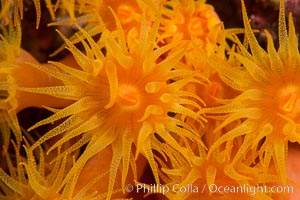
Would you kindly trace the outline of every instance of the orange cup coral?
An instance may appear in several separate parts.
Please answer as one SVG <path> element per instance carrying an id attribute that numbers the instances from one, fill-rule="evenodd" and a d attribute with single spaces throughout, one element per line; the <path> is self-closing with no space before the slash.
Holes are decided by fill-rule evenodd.
<path id="1" fill-rule="evenodd" d="M 298 86 L 299 86 L 298 70 L 297 66 L 299 62 L 298 42 L 291 16 L 289 18 L 289 33 L 286 32 L 286 27 L 283 0 L 280 4 L 279 25 L 279 48 L 276 52 L 270 33 L 266 32 L 268 40 L 267 51 L 260 47 L 249 24 L 246 14 L 245 6 L 242 0 L 242 8 L 245 27 L 245 35 L 246 39 L 249 44 L 251 52 L 248 52 L 244 45 L 237 41 L 240 53 L 232 53 L 241 64 L 239 68 L 230 65 L 221 59 L 215 58 L 213 66 L 218 72 L 223 81 L 230 86 L 235 89 L 242 92 L 240 95 L 226 102 L 226 104 L 218 107 L 206 108 L 201 111 L 210 114 L 225 115 L 225 120 L 216 128 L 220 129 L 237 120 L 242 120 L 241 124 L 226 133 L 217 140 L 210 149 L 210 152 L 225 142 L 233 138 L 243 136 L 243 142 L 231 163 L 231 167 L 235 167 L 237 161 L 249 153 L 253 155 L 253 163 L 257 158 L 265 167 L 265 171 L 269 172 L 270 167 L 274 164 L 276 173 L 280 174 L 282 183 L 287 183 L 286 176 L 286 163 L 288 142 L 300 142 L 298 132 L 299 96 Z"/>
<path id="2" fill-rule="evenodd" d="M 38 69 L 62 81 L 65 85 L 42 88 L 24 88 L 24 91 L 41 93 L 77 101 L 62 110 L 56 110 L 54 114 L 48 118 L 39 122 L 30 129 L 67 117 L 65 121 L 41 137 L 31 148 L 32 150 L 56 135 L 65 134 L 48 151 L 61 146 L 67 141 L 81 135 L 81 139 L 64 153 L 68 153 L 88 143 L 85 150 L 65 179 L 65 183 L 76 182 L 76 178 L 81 169 L 90 158 L 100 152 L 108 146 L 112 145 L 113 153 L 110 169 L 110 175 L 107 198 L 111 197 L 117 172 L 120 164 L 122 168 L 122 186 L 124 191 L 125 182 L 130 164 L 141 153 L 146 157 L 150 165 L 157 183 L 160 181 L 152 150 L 156 150 L 163 153 L 160 148 L 160 143 L 167 143 L 181 153 L 183 149 L 176 140 L 174 136 L 187 140 L 201 142 L 193 128 L 185 125 L 183 121 L 170 116 L 170 112 L 182 115 L 200 122 L 197 113 L 200 108 L 199 103 L 201 103 L 197 96 L 181 89 L 188 83 L 193 82 L 201 84 L 201 81 L 193 71 L 176 69 L 185 52 L 184 43 L 172 43 L 164 47 L 156 48 L 156 36 L 158 31 L 159 17 L 152 26 L 148 27 L 145 19 L 141 26 L 141 32 L 138 37 L 128 38 L 132 42 L 128 43 L 117 17 L 117 30 L 112 32 L 106 29 L 102 34 L 98 45 L 87 32 L 78 26 L 87 43 L 78 35 L 84 47 L 84 53 L 80 52 L 68 39 L 62 36 L 81 69 L 76 69 L 57 62 L 50 62 L 60 70 L 51 69 L 37 65 L 33 65 Z M 179 44 L 184 47 L 167 55 L 164 60 L 159 61 L 161 56 L 169 51 Z M 193 106 L 190 110 L 186 105 Z M 101 53 L 104 48 L 106 53 Z"/>

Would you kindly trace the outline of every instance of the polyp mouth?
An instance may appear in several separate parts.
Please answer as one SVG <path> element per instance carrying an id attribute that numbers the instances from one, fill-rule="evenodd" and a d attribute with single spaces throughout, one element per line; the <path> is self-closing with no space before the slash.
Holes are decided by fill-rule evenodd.
<path id="1" fill-rule="evenodd" d="M 300 104 L 299 91 L 297 86 L 295 85 L 290 85 L 286 86 L 280 90 L 278 98 L 279 100 L 279 110 L 284 113 L 287 114 L 291 114 L 293 115 L 299 112 L 300 110 Z"/>
<path id="2" fill-rule="evenodd" d="M 139 98 L 139 94 L 138 90 L 134 87 L 130 85 L 120 85 L 118 89 L 118 93 L 119 101 L 122 105 L 127 106 L 134 106 L 138 104 Z"/>

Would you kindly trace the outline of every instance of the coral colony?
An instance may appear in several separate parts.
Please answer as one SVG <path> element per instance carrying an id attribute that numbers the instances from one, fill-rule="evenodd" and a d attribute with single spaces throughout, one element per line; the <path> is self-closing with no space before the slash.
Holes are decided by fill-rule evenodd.
<path id="1" fill-rule="evenodd" d="M 241 10 L 244 27 L 226 28 L 213 6 L 202 0 L 85 0 L 29 1 L 35 11 L 35 27 L 39 32 L 45 11 L 52 18 L 48 28 L 57 27 L 56 36 L 61 38 L 62 44 L 54 50 L 47 62 L 43 62 L 23 48 L 21 37 L 26 31 L 22 26 L 25 20 L 23 0 L 14 1 L 2 0 L 0 14 L 1 26 L 0 49 L 0 122 L 1 138 L 0 199 L 48 200 L 137 199 L 267 199 L 292 199 L 299 186 L 298 180 L 290 176 L 288 156 L 293 155 L 290 147 L 292 143 L 300 143 L 300 58 L 297 35 L 291 14 L 285 13 L 284 0 L 279 1 L 278 36 L 276 40 L 269 31 L 261 31 L 267 41 L 265 46 L 261 45 L 249 19 L 245 2 L 241 0 Z M 31 118 L 41 112 L 47 113 L 35 121 L 19 115 L 25 110 L 31 110 Z M 42 9 L 40 5 L 46 5 L 47 9 Z M 71 29 L 72 33 L 64 30 Z M 59 58 L 55 55 L 64 55 Z"/>

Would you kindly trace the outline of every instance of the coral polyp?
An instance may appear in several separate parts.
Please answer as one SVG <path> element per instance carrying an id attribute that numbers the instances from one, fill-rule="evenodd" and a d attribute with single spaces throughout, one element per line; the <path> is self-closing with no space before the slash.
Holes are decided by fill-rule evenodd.
<path id="1" fill-rule="evenodd" d="M 291 16 L 289 16 L 289 31 L 287 34 L 286 27 L 283 0 L 280 4 L 279 25 L 279 50 L 275 49 L 271 35 L 266 31 L 268 42 L 267 51 L 260 47 L 249 24 L 246 14 L 245 6 L 242 3 L 243 16 L 245 27 L 245 35 L 250 47 L 250 53 L 239 41 L 238 44 L 241 54 L 234 53 L 235 58 L 243 65 L 238 69 L 227 64 L 222 66 L 221 62 L 214 65 L 225 83 L 237 90 L 242 91 L 242 94 L 231 100 L 226 104 L 222 106 L 213 108 L 208 108 L 203 112 L 212 113 L 226 114 L 226 118 L 217 129 L 221 128 L 236 120 L 243 120 L 240 125 L 229 131 L 219 138 L 213 146 L 211 150 L 225 142 L 229 139 L 244 135 L 243 143 L 233 160 L 231 166 L 236 166 L 236 161 L 243 157 L 250 152 L 255 155 L 253 159 L 258 158 L 261 163 L 266 167 L 266 173 L 271 165 L 275 164 L 276 172 L 281 175 L 282 182 L 287 183 L 285 165 L 287 154 L 288 142 L 299 142 L 298 128 L 299 100 L 299 85 L 298 70 L 299 61 L 298 42 Z"/>
<path id="2" fill-rule="evenodd" d="M 162 177 L 168 187 L 173 189 L 165 195 L 170 199 L 178 200 L 181 199 L 195 199 L 201 197 L 201 199 L 260 199 L 258 198 L 268 199 L 272 195 L 261 192 L 255 193 L 254 188 L 250 191 L 246 192 L 247 187 L 254 185 L 263 187 L 263 185 L 269 181 L 279 180 L 279 177 L 274 176 L 267 181 L 267 176 L 271 177 L 271 174 L 265 174 L 265 177 L 261 178 L 262 167 L 251 168 L 239 162 L 239 176 L 234 176 L 238 173 L 229 170 L 228 165 L 230 164 L 229 153 L 221 150 L 221 148 L 214 150 L 213 155 L 208 158 L 206 156 L 207 151 L 199 146 L 189 153 L 190 157 L 187 159 L 175 153 L 167 145 L 165 148 L 169 149 L 170 157 L 170 161 L 172 164 L 171 170 L 167 163 L 161 163 L 161 160 L 157 161 L 162 165 L 161 172 L 167 176 L 162 176 Z M 193 161 L 190 165 L 188 159 Z M 227 187 L 227 191 L 222 189 Z M 247 177 L 247 180 L 242 178 Z M 233 192 L 226 192 L 230 190 Z M 187 192 L 180 192 L 182 191 L 189 191 Z"/>
<path id="3" fill-rule="evenodd" d="M 190 118 L 201 124 L 201 119 L 198 118 L 197 112 L 200 108 L 200 99 L 193 94 L 183 90 L 186 84 L 191 82 L 202 84 L 201 80 L 193 71 L 176 69 L 180 62 L 185 52 L 186 42 L 180 43 L 173 43 L 157 49 L 155 43 L 159 22 L 159 18 L 149 31 L 145 21 L 142 25 L 140 37 L 128 39 L 132 42 L 128 45 L 123 30 L 119 25 L 117 32 L 103 31 L 100 41 L 100 45 L 96 43 L 86 31 L 80 28 L 82 35 L 86 38 L 87 42 L 80 38 L 85 49 L 85 54 L 80 52 L 69 40 L 62 35 L 68 47 L 81 69 L 76 69 L 57 62 L 50 62 L 55 66 L 54 70 L 38 65 L 33 65 L 38 69 L 62 81 L 65 86 L 56 86 L 44 88 L 23 88 L 24 91 L 51 95 L 62 98 L 76 100 L 76 102 L 65 108 L 58 110 L 51 116 L 37 123 L 30 130 L 53 121 L 67 117 L 65 121 L 41 137 L 31 148 L 33 150 L 44 142 L 57 135 L 64 134 L 51 148 L 51 150 L 80 135 L 82 136 L 78 143 L 66 151 L 68 153 L 88 142 L 86 149 L 67 176 L 65 181 L 73 181 L 74 175 L 79 173 L 81 169 L 90 158 L 112 144 L 113 152 L 108 189 L 108 198 L 111 196 L 118 167 L 122 166 L 122 187 L 124 188 L 130 162 L 134 162 L 133 156 L 137 157 L 140 153 L 145 156 L 149 163 L 157 183 L 160 182 L 152 150 L 159 148 L 158 143 L 168 143 L 180 153 L 183 148 L 176 140 L 174 136 L 191 141 L 201 141 L 192 127 L 184 125 L 184 121 L 170 116 L 170 112 Z M 160 57 L 178 45 L 183 47 L 169 54 L 163 61 L 159 61 Z M 161 140 L 155 139 L 155 133 L 159 136 Z M 106 54 L 102 53 L 101 48 L 105 48 Z"/>
<path id="4" fill-rule="evenodd" d="M 112 30 L 116 29 L 116 25 L 114 21 L 114 16 L 111 11 L 112 10 L 118 18 L 125 32 L 129 31 L 133 27 L 138 28 L 141 21 L 141 17 L 143 9 L 148 9 L 150 14 L 149 6 L 145 3 L 149 1 L 139 0 L 129 0 L 123 1 L 111 0 L 113 1 L 103 0 L 98 1 L 96 0 L 88 1 L 84 0 L 72 1 L 66 0 L 62 0 L 60 4 L 63 10 L 64 10 L 69 14 L 69 18 L 61 21 L 51 23 L 51 25 L 63 25 L 67 24 L 70 25 L 79 24 L 83 24 L 84 28 L 93 36 L 103 31 L 103 24 L 107 29 Z M 155 10 L 155 5 L 150 3 L 153 11 Z M 99 18 L 100 17 L 101 21 L 99 24 Z"/>
<path id="5" fill-rule="evenodd" d="M 203 0 L 197 1 L 190 0 L 186 1 L 177 0 L 175 1 L 162 1 L 162 17 L 163 19 L 160 28 L 161 34 L 160 39 L 165 42 L 171 41 L 182 40 L 193 40 L 199 46 L 209 52 L 213 51 L 213 48 L 219 40 L 221 35 L 221 22 L 217 14 L 214 9 L 211 5 L 207 4 Z"/>

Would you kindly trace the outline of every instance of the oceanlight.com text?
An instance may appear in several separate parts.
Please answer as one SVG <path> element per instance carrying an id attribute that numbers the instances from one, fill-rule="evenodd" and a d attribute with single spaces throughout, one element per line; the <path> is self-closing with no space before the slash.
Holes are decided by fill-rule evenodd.
<path id="1" fill-rule="evenodd" d="M 266 194 L 273 193 L 293 193 L 294 191 L 294 187 L 292 186 L 283 186 L 277 185 L 273 186 L 261 185 L 255 185 L 255 186 L 248 184 L 244 184 L 240 186 L 230 186 L 213 184 L 207 185 L 205 183 L 204 187 L 208 186 L 207 187 L 208 191 L 211 193 L 230 194 L 230 193 L 234 194 L 234 193 L 238 194 L 242 193 L 246 193 L 250 195 L 255 195 L 258 193 L 262 193 Z"/>

